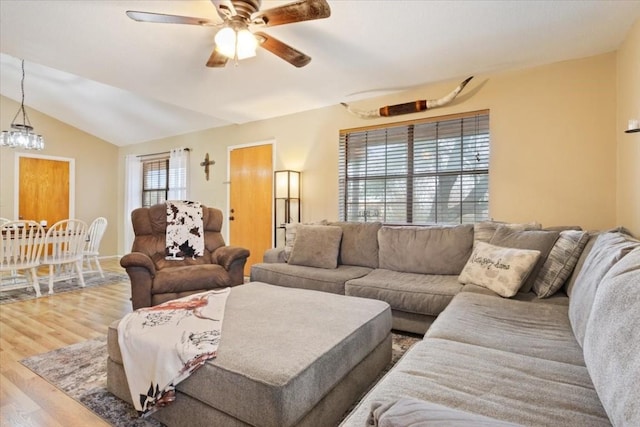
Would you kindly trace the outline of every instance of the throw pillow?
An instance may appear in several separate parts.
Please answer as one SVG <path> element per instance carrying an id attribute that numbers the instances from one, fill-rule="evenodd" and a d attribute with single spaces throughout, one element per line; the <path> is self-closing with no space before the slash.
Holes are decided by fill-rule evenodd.
<path id="1" fill-rule="evenodd" d="M 575 230 L 566 230 L 561 232 L 549 255 L 540 270 L 533 285 L 533 289 L 539 298 L 548 298 L 558 291 L 563 285 L 575 267 L 582 252 L 589 238 L 589 233 Z"/>
<path id="2" fill-rule="evenodd" d="M 529 223 L 507 223 L 496 221 L 483 221 L 474 224 L 474 244 L 479 241 L 489 243 L 498 227 L 503 226 L 507 227 L 513 230 L 537 230 L 541 229 L 541 224 L 535 222 Z"/>
<path id="3" fill-rule="evenodd" d="M 342 228 L 338 226 L 298 225 L 296 235 L 295 242 L 288 261 L 289 264 L 330 269 L 336 269 L 342 234 Z"/>
<path id="4" fill-rule="evenodd" d="M 331 224 L 342 228 L 343 232 L 340 253 L 339 264 L 348 265 L 360 266 L 372 268 L 378 268 L 378 231 L 382 225 L 380 222 L 373 222 L 369 223 L 361 222 L 336 222 Z"/>
<path id="5" fill-rule="evenodd" d="M 297 228 L 301 223 L 286 223 L 285 226 L 285 238 L 284 257 L 285 261 L 288 261 L 295 241 Z M 314 222 L 304 223 L 304 225 L 327 225 L 329 221 L 325 220 Z"/>
<path id="6" fill-rule="evenodd" d="M 560 233 L 556 231 L 530 230 L 515 230 L 506 226 L 499 226 L 490 242 L 491 244 L 504 247 L 520 249 L 536 250 L 540 252 L 540 258 L 529 276 L 520 290 L 520 292 L 526 293 L 531 291 L 539 271 L 546 260 Z"/>
<path id="7" fill-rule="evenodd" d="M 504 297 L 512 297 L 517 293 L 536 264 L 540 256 L 540 251 L 500 247 L 482 242 L 477 242 L 472 254 L 458 278 L 461 283 L 478 285 L 487 288 Z"/>

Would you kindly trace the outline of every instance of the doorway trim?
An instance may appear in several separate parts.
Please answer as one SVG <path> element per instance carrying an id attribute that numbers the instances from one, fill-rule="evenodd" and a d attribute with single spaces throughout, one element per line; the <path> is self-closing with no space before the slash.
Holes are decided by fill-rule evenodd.
<path id="1" fill-rule="evenodd" d="M 230 173 L 231 151 L 238 149 L 251 147 L 265 145 L 272 145 L 272 172 L 275 171 L 276 147 L 276 142 L 275 138 L 271 138 L 271 139 L 236 145 L 227 146 L 226 173 L 226 214 L 228 214 L 230 209 Z M 229 242 L 230 227 L 226 227 L 223 237 L 225 242 Z M 271 189 L 272 195 L 271 199 L 272 201 L 272 216 L 271 221 L 273 224 L 274 207 L 273 192 L 273 188 Z M 272 237 L 272 248 L 274 244 L 273 237 Z"/>
<path id="2" fill-rule="evenodd" d="M 69 218 L 75 218 L 75 159 L 73 158 L 25 153 L 16 153 L 15 157 L 14 172 L 14 218 L 19 218 L 19 196 L 20 162 L 20 158 L 36 158 L 48 160 L 61 161 L 69 163 Z"/>

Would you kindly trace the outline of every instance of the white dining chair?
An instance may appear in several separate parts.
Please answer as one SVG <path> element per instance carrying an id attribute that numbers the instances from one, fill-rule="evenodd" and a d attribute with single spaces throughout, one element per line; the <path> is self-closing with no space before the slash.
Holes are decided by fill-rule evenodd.
<path id="1" fill-rule="evenodd" d="M 37 297 L 41 296 L 40 288 L 37 276 L 37 269 L 40 264 L 40 258 L 43 248 L 45 233 L 43 227 L 35 221 L 9 221 L 0 225 L 0 232 L 2 239 L 0 246 L 0 272 L 10 271 L 11 284 L 7 285 L 0 285 L 0 289 L 13 289 L 25 287 L 24 283 L 28 285 L 28 281 L 22 283 L 16 282 L 16 272 L 23 270 L 28 270 L 31 274 L 31 282 Z"/>
<path id="2" fill-rule="evenodd" d="M 82 287 L 85 285 L 82 269 L 83 259 L 83 253 L 87 231 L 87 224 L 83 221 L 75 219 L 65 219 L 57 222 L 50 227 L 45 236 L 43 253 L 41 264 L 49 266 L 48 284 L 49 286 L 49 294 L 53 294 L 53 285 L 55 281 L 65 280 L 74 277 L 76 273 Z M 60 275 L 56 277 L 56 269 L 60 272 L 63 265 L 71 265 L 73 274 L 67 275 Z"/>
<path id="3" fill-rule="evenodd" d="M 0 225 L 7 224 L 5 223 L 12 221 L 7 218 L 1 217 L 0 217 Z"/>
<path id="4" fill-rule="evenodd" d="M 99 246 L 108 224 L 107 219 L 103 217 L 98 217 L 90 225 L 87 233 L 86 244 L 83 253 L 83 258 L 88 268 L 87 273 L 97 271 L 92 269 L 92 261 L 95 263 L 97 270 L 102 278 L 105 277 L 98 258 L 99 254 Z"/>

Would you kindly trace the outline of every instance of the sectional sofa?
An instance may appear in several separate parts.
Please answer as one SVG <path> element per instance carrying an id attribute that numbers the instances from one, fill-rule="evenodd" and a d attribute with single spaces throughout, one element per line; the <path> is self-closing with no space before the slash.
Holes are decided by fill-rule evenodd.
<path id="1" fill-rule="evenodd" d="M 292 246 L 287 249 L 270 250 L 265 256 L 265 263 L 253 265 L 251 280 L 384 300 L 392 307 L 394 328 L 425 334 L 360 402 L 341 424 L 345 426 L 376 425 L 380 426 L 433 425 L 599 425 L 640 426 L 640 242 L 622 231 L 587 233 L 570 226 L 543 230 L 538 224 L 500 224 L 489 222 L 470 226 L 442 227 L 389 227 L 376 224 L 333 223 L 323 230 L 318 226 L 299 226 Z"/>

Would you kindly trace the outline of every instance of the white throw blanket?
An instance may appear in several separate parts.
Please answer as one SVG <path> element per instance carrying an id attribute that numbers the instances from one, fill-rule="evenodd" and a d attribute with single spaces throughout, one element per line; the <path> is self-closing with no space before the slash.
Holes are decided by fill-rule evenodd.
<path id="1" fill-rule="evenodd" d="M 125 316 L 118 325 L 118 340 L 129 388 L 135 408 L 144 416 L 172 402 L 175 398 L 175 386 L 210 359 L 216 356 L 221 334 L 221 330 L 225 307 L 230 288 L 219 290 L 213 290 L 170 301 L 153 307 L 139 309 Z"/>
<path id="2" fill-rule="evenodd" d="M 166 245 L 167 253 L 174 257 L 195 257 L 204 255 L 204 240 L 203 211 L 199 202 L 185 201 L 166 201 L 167 216 L 166 239 Z"/>

